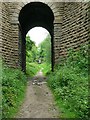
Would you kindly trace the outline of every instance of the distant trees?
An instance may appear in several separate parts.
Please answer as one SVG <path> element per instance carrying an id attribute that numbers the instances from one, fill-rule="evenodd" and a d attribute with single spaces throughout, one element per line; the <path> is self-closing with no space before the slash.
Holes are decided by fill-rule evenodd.
<path id="1" fill-rule="evenodd" d="M 34 44 L 36 43 L 32 41 L 31 40 L 29 36 L 26 36 L 26 58 L 27 62 L 37 62 L 42 63 L 46 62 L 47 63 L 51 63 L 51 38 L 49 34 L 44 41 L 40 43 L 38 47 Z"/>
<path id="2" fill-rule="evenodd" d="M 39 49 L 38 47 L 39 51 L 39 60 L 40 58 L 42 62 L 52 63 L 51 62 L 51 38 L 49 34 L 46 39 L 41 43 L 39 45 Z"/>
<path id="3" fill-rule="evenodd" d="M 32 41 L 31 40 L 29 36 L 26 37 L 26 71 L 27 75 L 32 76 L 36 74 L 40 68 L 43 68 L 43 71 L 41 71 L 45 74 L 44 75 L 50 71 L 51 71 L 51 43 L 50 39 L 51 41 L 50 35 L 48 35 L 45 40 L 41 43 L 40 43 L 38 47 L 34 44 L 36 43 Z M 39 63 L 40 63 L 40 65 L 36 64 Z"/>
<path id="4" fill-rule="evenodd" d="M 30 37 L 28 36 L 26 36 L 26 61 L 29 62 L 35 62 L 37 57 L 37 48 L 35 44 L 35 42 L 31 41 Z"/>

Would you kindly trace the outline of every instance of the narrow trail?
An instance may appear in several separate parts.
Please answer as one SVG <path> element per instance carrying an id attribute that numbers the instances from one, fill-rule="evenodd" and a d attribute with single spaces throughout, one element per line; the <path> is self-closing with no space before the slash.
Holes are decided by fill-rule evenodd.
<path id="1" fill-rule="evenodd" d="M 30 81 L 28 81 L 28 84 L 26 94 L 25 100 L 23 104 L 20 109 L 19 113 L 18 113 L 16 118 L 60 118 L 58 117 L 59 115 L 59 114 L 58 110 L 55 105 L 52 93 L 51 92 L 47 86 L 46 83 L 46 78 L 43 76 L 41 71 L 39 71 L 37 75 Z"/>

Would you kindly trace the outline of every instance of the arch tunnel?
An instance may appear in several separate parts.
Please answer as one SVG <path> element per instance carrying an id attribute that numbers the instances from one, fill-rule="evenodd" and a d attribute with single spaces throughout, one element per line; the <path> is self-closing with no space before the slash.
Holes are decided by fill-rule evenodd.
<path id="1" fill-rule="evenodd" d="M 21 35 L 20 33 L 21 37 L 20 36 L 21 40 L 21 66 L 23 71 L 26 71 L 26 44 L 25 46 L 26 42 L 26 35 L 29 30 L 35 27 L 42 27 L 46 29 L 50 33 L 51 37 L 51 58 L 52 70 L 53 72 L 54 60 L 54 44 L 53 40 L 54 34 L 54 24 L 53 26 L 54 19 L 54 15 L 51 9 L 48 5 L 41 2 L 33 2 L 26 4 L 21 10 L 19 16 L 19 24 L 20 26 L 19 27 L 20 31 Z"/>

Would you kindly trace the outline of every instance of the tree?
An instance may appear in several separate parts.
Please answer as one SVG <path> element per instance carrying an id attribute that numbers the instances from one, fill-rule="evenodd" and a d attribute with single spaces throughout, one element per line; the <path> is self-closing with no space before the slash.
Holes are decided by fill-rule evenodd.
<path id="1" fill-rule="evenodd" d="M 40 42 L 39 49 L 40 49 L 39 52 L 39 57 L 43 63 L 44 62 L 51 63 L 51 41 L 50 40 L 51 38 L 49 34 L 46 39 L 41 43 Z"/>
<path id="2" fill-rule="evenodd" d="M 35 62 L 37 57 L 37 48 L 35 44 L 35 42 L 31 41 L 30 37 L 28 36 L 26 36 L 26 61 L 29 62 Z"/>

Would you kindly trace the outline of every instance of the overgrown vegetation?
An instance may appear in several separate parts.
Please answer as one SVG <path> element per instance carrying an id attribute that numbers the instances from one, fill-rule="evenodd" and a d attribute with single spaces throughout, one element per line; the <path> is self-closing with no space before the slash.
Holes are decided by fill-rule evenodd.
<path id="1" fill-rule="evenodd" d="M 47 39 L 43 39 L 45 40 L 41 42 L 38 47 L 38 53 L 39 57 L 38 57 L 41 61 L 41 63 L 44 63 L 51 64 L 51 38 L 49 34 L 46 38 Z"/>
<path id="2" fill-rule="evenodd" d="M 36 62 L 37 58 L 37 48 L 35 44 L 30 38 L 29 36 L 26 36 L 26 62 L 30 63 L 35 62 Z"/>
<path id="3" fill-rule="evenodd" d="M 39 65 L 39 68 L 42 70 L 43 74 L 43 75 L 48 76 L 46 75 L 50 74 L 51 70 L 51 64 L 49 63 L 43 63 Z"/>
<path id="4" fill-rule="evenodd" d="M 38 53 L 37 52 L 37 48 L 34 42 L 32 41 L 31 40 L 29 36 L 26 36 L 26 74 L 31 77 L 32 77 L 39 71 L 39 67 L 37 63 L 37 57 Z"/>
<path id="5" fill-rule="evenodd" d="M 32 77 L 33 76 L 41 69 L 42 69 L 42 70 L 44 74 L 44 75 L 48 73 L 49 70 L 50 72 L 51 68 L 51 48 L 50 35 L 48 35 L 44 41 L 40 43 L 41 44 L 37 47 L 33 41 L 32 42 L 29 36 L 26 36 L 26 73 L 27 75 Z"/>
<path id="6" fill-rule="evenodd" d="M 39 65 L 42 70 L 43 74 L 45 75 L 49 74 L 49 73 L 51 70 L 51 38 L 49 34 L 44 41 L 40 43 L 39 48 L 39 59 L 41 60 L 41 64 Z"/>
<path id="7" fill-rule="evenodd" d="M 14 116 L 17 112 L 19 108 L 19 107 L 21 104 L 24 98 L 26 87 L 26 77 L 25 75 L 21 70 L 12 68 L 4 67 L 3 66 L 2 73 L 2 118 L 9 118 Z"/>
<path id="8" fill-rule="evenodd" d="M 84 46 L 82 46 L 79 50 L 75 51 L 73 49 L 69 50 L 67 59 L 60 64 L 59 64 L 55 67 L 55 71 L 49 75 L 48 76 L 48 84 L 52 90 L 54 94 L 56 101 L 57 105 L 59 106 L 60 110 L 63 113 L 60 116 L 60 117 L 65 118 L 79 118 L 88 119 L 88 46 L 86 45 Z"/>
<path id="9" fill-rule="evenodd" d="M 33 77 L 35 74 L 36 76 L 36 74 L 39 70 L 40 68 L 38 64 L 34 62 L 35 63 L 31 63 L 27 62 L 26 65 L 27 65 L 26 70 L 26 74 L 31 77 Z"/>

